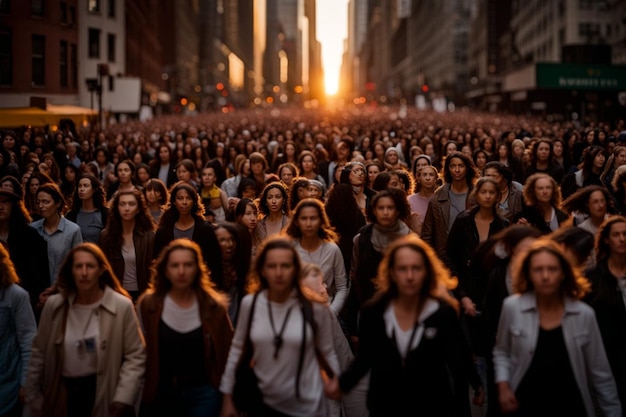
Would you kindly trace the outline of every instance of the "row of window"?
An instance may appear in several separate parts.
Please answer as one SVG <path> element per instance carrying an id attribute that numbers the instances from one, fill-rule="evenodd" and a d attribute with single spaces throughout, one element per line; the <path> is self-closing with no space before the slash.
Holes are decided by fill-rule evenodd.
<path id="1" fill-rule="evenodd" d="M 60 1 L 61 17 L 61 22 L 73 24 L 76 21 L 75 16 L 75 6 L 68 6 L 66 1 Z M 44 16 L 46 0 L 31 0 L 31 15 L 36 16 Z M 89 14 L 101 14 L 103 0 L 88 0 L 87 5 Z M 107 16 L 114 19 L 116 15 L 116 4 L 117 0 L 107 0 Z M 11 9 L 11 0 L 0 0 L 0 13 L 10 13 Z"/>
<path id="2" fill-rule="evenodd" d="M 101 44 L 100 40 L 101 36 L 101 30 L 96 28 L 88 28 L 88 54 L 89 58 L 100 59 L 101 57 L 101 50 L 100 46 Z M 109 33 L 107 36 L 107 56 L 108 62 L 115 62 L 116 58 L 116 35 Z"/>

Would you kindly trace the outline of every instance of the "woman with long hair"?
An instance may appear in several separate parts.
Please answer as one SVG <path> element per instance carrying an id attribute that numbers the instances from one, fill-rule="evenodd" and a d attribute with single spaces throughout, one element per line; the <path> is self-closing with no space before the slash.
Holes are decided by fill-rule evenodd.
<path id="1" fill-rule="evenodd" d="M 565 200 L 581 188 L 592 185 L 605 186 L 600 177 L 604 170 L 607 158 L 606 151 L 602 148 L 598 146 L 593 146 L 585 150 L 582 163 L 582 168 L 565 176 L 561 185 L 562 195 Z"/>
<path id="2" fill-rule="evenodd" d="M 277 235 L 284 229 L 289 221 L 289 205 L 287 189 L 281 182 L 272 182 L 265 187 L 262 192 L 259 199 L 259 211 L 261 214 L 261 218 L 258 223 L 256 233 L 261 241 L 269 237 Z"/>
<path id="3" fill-rule="evenodd" d="M 535 240 L 513 271 L 513 289 L 515 293 L 504 300 L 498 326 L 496 343 L 493 352 L 499 403 L 503 414 L 516 412 L 522 415 L 548 415 L 593 416 L 597 406 L 605 416 L 621 416 L 622 412 L 617 389 L 593 308 L 580 300 L 590 289 L 589 282 L 577 272 L 559 246 L 548 238 Z"/>
<path id="4" fill-rule="evenodd" d="M 541 138 L 535 142 L 530 151 L 530 161 L 528 166 L 526 166 L 524 174 L 524 183 L 531 175 L 538 173 L 543 173 L 549 175 L 559 184 L 562 182 L 565 172 L 563 167 L 554 161 L 553 154 L 553 141 L 547 138 Z"/>
<path id="5" fill-rule="evenodd" d="M 191 185 L 197 189 L 198 185 L 197 171 L 194 162 L 190 159 L 181 159 L 176 165 L 176 173 L 178 181 L 182 181 Z"/>
<path id="6" fill-rule="evenodd" d="M 204 213 L 205 209 L 195 188 L 189 184 L 181 181 L 175 184 L 170 190 L 170 202 L 167 208 L 162 214 L 156 231 L 154 247 L 153 258 L 157 258 L 163 248 L 175 239 L 186 238 L 195 242 L 200 246 L 204 260 L 212 274 L 212 278 L 220 287 L 222 276 L 221 254 L 213 226 L 205 220 Z"/>
<path id="7" fill-rule="evenodd" d="M 428 206 L 430 200 L 433 196 L 437 187 L 437 183 L 439 176 L 437 169 L 430 165 L 428 165 L 422 168 L 419 168 L 416 174 L 416 180 L 415 193 L 408 196 L 407 199 L 411 209 L 411 229 L 420 235 Z"/>
<path id="8" fill-rule="evenodd" d="M 320 366 L 316 357 L 316 350 L 327 360 L 333 371 L 337 372 L 339 368 L 330 329 L 332 324 L 329 312 L 325 306 L 310 302 L 300 288 L 301 262 L 298 254 L 289 240 L 277 237 L 268 239 L 260 249 L 254 268 L 250 276 L 250 293 L 242 301 L 239 319 L 220 386 L 224 399 L 221 417 L 237 417 L 237 409 L 232 396 L 236 382 L 235 371 L 244 349 L 244 344 L 251 343 L 253 370 L 258 380 L 258 387 L 262 396 L 262 404 L 258 404 L 258 408 L 247 412 L 250 417 L 284 415 L 308 417 L 325 416 L 326 410 Z"/>
<path id="9" fill-rule="evenodd" d="M 46 240 L 48 247 L 48 260 L 51 286 L 55 283 L 59 269 L 69 251 L 77 245 L 83 243 L 81 231 L 79 226 L 63 216 L 65 201 L 59 186 L 53 183 L 48 183 L 39 187 L 36 194 L 38 210 L 42 218 L 32 223 L 31 226 Z"/>
<path id="10" fill-rule="evenodd" d="M 299 175 L 308 179 L 317 180 L 321 182 L 326 189 L 326 183 L 324 179 L 317 171 L 317 162 L 314 153 L 307 150 L 303 150 L 300 154 L 298 158 L 298 163 Z"/>
<path id="11" fill-rule="evenodd" d="M 471 357 L 458 320 L 458 303 L 449 293 L 455 283 L 430 246 L 413 234 L 395 240 L 386 251 L 378 269 L 375 284 L 377 289 L 375 297 L 362 311 L 359 322 L 359 348 L 351 365 L 338 379 L 331 379 L 325 386 L 326 393 L 336 400 L 344 393 L 349 392 L 369 370 L 370 374 L 367 404 L 371 415 L 426 415 L 433 416 L 456 415 L 458 403 L 451 385 L 459 386 L 471 377 L 478 405 L 483 402 L 482 388 L 476 372 L 470 369 Z M 466 403 L 468 390 L 466 386 L 463 392 Z"/>
<path id="12" fill-rule="evenodd" d="M 33 171 L 27 180 L 24 186 L 24 204 L 30 215 L 33 220 L 37 220 L 42 218 L 41 214 L 38 212 L 38 208 L 36 202 L 36 196 L 38 188 L 42 185 L 49 183 L 53 183 L 53 180 L 47 175 L 38 171 Z"/>
<path id="13" fill-rule="evenodd" d="M 75 188 L 70 211 L 66 214 L 66 218 L 77 224 L 80 228 L 83 241 L 88 242 L 97 243 L 102 230 L 106 224 L 109 212 L 106 202 L 106 193 L 101 183 L 96 177 L 91 174 L 82 174 L 79 178 Z"/>
<path id="14" fill-rule="evenodd" d="M 257 249 L 261 242 L 256 232 L 256 227 L 258 223 L 258 208 L 254 201 L 248 198 L 242 198 L 237 204 L 234 211 L 234 216 L 231 220 L 236 223 L 241 225 L 249 234 L 251 242 L 251 260 L 253 261 L 255 257 Z"/>
<path id="15" fill-rule="evenodd" d="M 146 353 L 144 343 L 132 301 L 116 277 L 106 257 L 94 243 L 84 243 L 73 248 L 67 255 L 60 269 L 56 287 L 58 293 L 50 296 L 44 306 L 37 334 L 34 339 L 26 386 L 26 401 L 33 416 L 66 416 L 70 417 L 95 416 L 103 417 L 132 415 L 143 385 Z"/>
<path id="16" fill-rule="evenodd" d="M 303 199 L 308 197 L 309 193 L 308 191 L 309 181 L 307 178 L 301 177 L 297 177 L 292 180 L 292 185 L 288 188 L 289 192 L 289 207 L 292 212 L 299 202 Z"/>
<path id="17" fill-rule="evenodd" d="M 612 194 L 615 205 L 615 213 L 621 215 L 626 216 L 626 165 L 622 165 L 616 170 L 612 181 L 610 190 Z"/>
<path id="18" fill-rule="evenodd" d="M 139 298 L 137 306 L 147 346 L 146 381 L 143 390 L 142 403 L 147 416 L 218 416 L 221 405 L 221 398 L 218 388 L 221 376 L 224 370 L 233 333 L 232 325 L 227 313 L 227 297 L 217 290 L 203 259 L 201 248 L 195 243 L 187 239 L 176 239 L 168 244 L 159 255 L 152 268 L 152 276 L 149 289 Z"/>
<path id="19" fill-rule="evenodd" d="M 341 250 L 337 244 L 338 238 L 331 226 L 322 202 L 317 199 L 307 198 L 298 203 L 286 229 L 285 234 L 294 240 L 294 245 L 302 261 L 315 264 L 321 268 L 330 298 L 330 308 L 337 316 L 341 313 L 348 296 L 347 275 Z"/>
<path id="20" fill-rule="evenodd" d="M 606 161 L 605 167 L 600 177 L 607 189 L 611 190 L 611 184 L 615 174 L 616 170 L 621 166 L 626 165 L 626 146 L 621 146 L 615 146 L 613 151 Z"/>
<path id="21" fill-rule="evenodd" d="M 135 176 L 136 168 L 134 163 L 127 159 L 125 159 L 118 162 L 115 166 L 115 173 L 118 180 L 110 185 L 107 191 L 107 200 L 110 200 L 116 191 L 128 191 L 142 188 L 136 183 Z"/>
<path id="22" fill-rule="evenodd" d="M 561 195 L 560 188 L 554 178 L 547 174 L 541 173 L 537 173 L 528 178 L 525 183 L 522 194 L 523 194 L 524 205 L 523 209 L 517 216 L 517 223 L 531 225 L 538 228 L 542 233 L 547 234 L 570 222 L 570 216 L 559 208 L 561 205 Z"/>
<path id="23" fill-rule="evenodd" d="M 514 221 L 517 215 L 521 212 L 523 207 L 522 198 L 522 185 L 514 181 L 514 175 L 510 168 L 497 161 L 491 161 L 486 164 L 483 171 L 483 176 L 492 178 L 498 185 L 500 197 L 497 206 L 498 210 L 498 214 L 512 222 Z"/>
<path id="24" fill-rule="evenodd" d="M 293 182 L 293 180 L 299 176 L 299 171 L 296 165 L 290 162 L 286 162 L 278 166 L 276 173 L 283 184 L 288 188 L 290 188 Z"/>
<path id="25" fill-rule="evenodd" d="M 360 209 L 365 213 L 370 204 L 372 198 L 375 194 L 375 191 L 366 186 L 367 180 L 365 166 L 363 163 L 354 161 L 346 164 L 340 174 L 340 183 L 352 185 L 353 195 Z"/>
<path id="26" fill-rule="evenodd" d="M 166 185 L 169 188 L 175 184 L 177 180 L 175 165 L 176 165 L 175 155 L 169 145 L 165 143 L 161 143 L 157 148 L 154 158 L 151 162 L 151 177 L 161 179 Z"/>
<path id="27" fill-rule="evenodd" d="M 0 312 L 0 340 L 2 340 L 2 349 L 0 349 L 0 415 L 11 417 L 20 417 L 25 397 L 25 382 L 30 359 L 32 342 L 37 330 L 37 326 L 30 302 L 29 293 L 19 285 L 20 281 L 8 252 L 4 246 L 0 244 Z"/>
<path id="28" fill-rule="evenodd" d="M 62 176 L 60 184 L 61 189 L 65 198 L 70 204 L 72 203 L 74 191 L 79 179 L 80 175 L 80 170 L 74 165 L 68 162 L 62 170 L 63 175 Z"/>
<path id="29" fill-rule="evenodd" d="M 579 216 L 581 216 L 585 219 L 575 225 L 595 235 L 602 224 L 613 211 L 613 202 L 610 193 L 605 187 L 597 185 L 592 185 L 581 188 L 562 202 L 561 209 L 568 213 Z"/>
<path id="30" fill-rule="evenodd" d="M 120 278 L 122 286 L 128 291 L 133 300 L 137 300 L 138 296 L 147 288 L 150 276 L 149 270 L 152 258 L 156 225 L 148 209 L 142 194 L 137 190 L 130 191 L 118 191 L 113 197 L 111 204 L 111 211 L 105 228 L 100 235 L 99 244 L 108 258 L 115 273 Z"/>
<path id="31" fill-rule="evenodd" d="M 143 191 L 150 213 L 157 224 L 162 214 L 169 202 L 169 193 L 164 182 L 157 178 L 150 178 L 145 184 Z"/>

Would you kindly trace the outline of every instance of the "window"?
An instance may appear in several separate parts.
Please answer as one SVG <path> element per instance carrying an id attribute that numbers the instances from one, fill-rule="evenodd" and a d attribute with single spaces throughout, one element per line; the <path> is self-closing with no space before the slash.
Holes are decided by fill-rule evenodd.
<path id="1" fill-rule="evenodd" d="M 108 9 L 107 13 L 108 17 L 113 18 L 115 18 L 116 12 L 116 1 L 118 0 L 108 0 Z"/>
<path id="2" fill-rule="evenodd" d="M 68 7 L 66 2 L 65 1 L 61 1 L 60 4 L 60 22 L 63 23 L 67 24 L 68 22 Z"/>
<path id="3" fill-rule="evenodd" d="M 8 29 L 0 29 L 0 85 L 12 85 L 13 82 L 12 77 L 12 32 Z"/>
<path id="4" fill-rule="evenodd" d="M 60 44 L 60 87 L 68 87 L 68 45 L 67 41 L 61 41 Z"/>
<path id="5" fill-rule="evenodd" d="M 91 13 L 100 13 L 100 0 L 88 0 L 88 12 Z"/>
<path id="6" fill-rule="evenodd" d="M 101 31 L 98 29 L 89 28 L 88 41 L 89 39 L 88 54 L 89 58 L 100 58 L 100 35 Z"/>
<path id="7" fill-rule="evenodd" d="M 45 36 L 37 35 L 32 35 L 32 86 L 45 86 Z"/>
<path id="8" fill-rule="evenodd" d="M 76 10 L 75 6 L 69 6 L 68 11 L 69 9 L 68 24 L 73 25 L 76 23 Z"/>
<path id="9" fill-rule="evenodd" d="M 44 1 L 42 0 L 31 0 L 31 14 L 34 16 L 43 16 L 44 12 Z"/>
<path id="10" fill-rule="evenodd" d="M 108 34 L 107 56 L 109 62 L 115 62 L 116 54 L 116 35 L 114 34 Z"/>
<path id="11" fill-rule="evenodd" d="M 71 78 L 71 87 L 75 90 L 78 86 L 78 75 L 77 52 L 77 48 L 76 44 L 70 44 L 70 56 Z"/>
<path id="12" fill-rule="evenodd" d="M 579 36 L 584 37 L 591 37 L 596 35 L 600 35 L 600 24 L 596 23 L 579 23 Z"/>

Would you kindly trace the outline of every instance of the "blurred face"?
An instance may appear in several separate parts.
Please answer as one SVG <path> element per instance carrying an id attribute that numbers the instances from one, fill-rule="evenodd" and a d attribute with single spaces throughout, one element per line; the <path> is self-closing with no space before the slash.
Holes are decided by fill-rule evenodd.
<path id="1" fill-rule="evenodd" d="M 280 178 L 283 183 L 284 183 L 288 186 L 290 186 L 292 182 L 294 176 L 292 170 L 286 167 L 285 167 L 281 170 L 280 174 Z"/>
<path id="2" fill-rule="evenodd" d="M 228 230 L 223 227 L 218 227 L 215 231 L 218 242 L 220 246 L 223 260 L 228 261 L 232 261 L 236 247 L 236 243 L 234 238 Z"/>
<path id="3" fill-rule="evenodd" d="M 476 156 L 476 166 L 480 168 L 485 166 L 487 162 L 487 159 L 485 154 L 481 152 L 479 152 Z"/>
<path id="4" fill-rule="evenodd" d="M 39 179 L 35 178 L 32 178 L 30 182 L 29 189 L 30 193 L 34 195 L 39 187 L 40 186 L 40 182 Z"/>
<path id="5" fill-rule="evenodd" d="M 8 135 L 4 137 L 3 144 L 4 148 L 8 150 L 14 148 L 15 146 L 15 139 L 11 136 Z"/>
<path id="6" fill-rule="evenodd" d="M 314 164 L 313 159 L 311 156 L 306 156 L 302 159 L 301 163 L 302 165 L 302 169 L 304 173 L 308 173 L 312 172 L 314 168 Z"/>
<path id="7" fill-rule="evenodd" d="M 321 218 L 318 209 L 314 207 L 306 207 L 301 209 L 297 219 L 296 220 L 296 225 L 301 232 L 304 237 L 314 237 L 318 235 L 318 232 L 321 226 Z"/>
<path id="8" fill-rule="evenodd" d="M 349 181 L 351 185 L 356 186 L 362 186 L 364 185 L 365 177 L 365 171 L 362 166 L 358 165 L 356 165 L 352 167 L 352 168 L 349 175 Z"/>
<path id="9" fill-rule="evenodd" d="M 346 161 L 349 157 L 350 150 L 349 149 L 348 145 L 342 142 L 341 141 L 337 146 L 336 151 L 337 155 L 337 159 L 341 161 Z"/>
<path id="10" fill-rule="evenodd" d="M 76 174 L 74 170 L 68 167 L 66 167 L 64 174 L 65 178 L 68 182 L 73 183 L 76 179 Z"/>
<path id="11" fill-rule="evenodd" d="M 215 172 L 213 168 L 204 168 L 202 171 L 202 182 L 203 186 L 208 188 L 212 187 L 215 183 L 216 179 Z"/>
<path id="12" fill-rule="evenodd" d="M 60 203 L 56 203 L 51 195 L 46 192 L 37 192 L 36 203 L 39 214 L 45 218 L 47 218 L 58 214 Z"/>
<path id="13" fill-rule="evenodd" d="M 86 200 L 92 198 L 95 190 L 93 188 L 92 184 L 90 180 L 86 178 L 83 178 L 79 180 L 77 188 L 78 192 L 79 199 L 84 200 Z"/>
<path id="14" fill-rule="evenodd" d="M 451 142 L 446 145 L 446 154 L 448 155 L 453 152 L 457 150 L 457 148 L 456 144 Z"/>
<path id="15" fill-rule="evenodd" d="M 430 165 L 427 159 L 423 158 L 418 158 L 416 164 L 416 168 L 419 169 Z"/>
<path id="16" fill-rule="evenodd" d="M 535 182 L 535 193 L 537 200 L 541 203 L 547 204 L 551 202 L 553 191 L 553 187 L 552 183 L 549 179 L 541 178 Z"/>
<path id="17" fill-rule="evenodd" d="M 394 258 L 394 265 L 389 271 L 391 279 L 397 286 L 399 294 L 406 297 L 418 297 L 425 281 L 427 272 L 422 254 L 411 248 L 403 247 L 396 251 Z"/>
<path id="18" fill-rule="evenodd" d="M 422 187 L 428 188 L 428 189 L 436 187 L 437 176 L 433 169 L 426 168 L 419 171 L 419 181 Z"/>
<path id="19" fill-rule="evenodd" d="M 606 159 L 605 154 L 604 156 L 603 152 L 598 152 L 594 158 L 593 163 L 593 167 L 598 170 L 601 170 L 604 166 Z"/>
<path id="20" fill-rule="evenodd" d="M 374 215 L 377 223 L 381 226 L 385 227 L 389 227 L 393 226 L 396 222 L 399 214 L 392 198 L 388 197 L 383 197 L 378 199 L 377 203 L 373 210 Z"/>
<path id="21" fill-rule="evenodd" d="M 248 204 L 243 215 L 239 221 L 250 231 L 254 230 L 257 224 L 258 220 L 258 214 L 256 208 L 249 204 Z"/>
<path id="22" fill-rule="evenodd" d="M 13 204 L 13 200 L 10 198 L 2 196 L 0 196 L 0 221 L 7 221 L 10 219 L 12 211 Z"/>
<path id="23" fill-rule="evenodd" d="M 172 285 L 173 289 L 181 290 L 190 288 L 193 284 L 199 272 L 195 254 L 194 252 L 188 249 L 177 249 L 170 252 L 168 257 L 165 270 L 165 275 Z"/>
<path id="24" fill-rule="evenodd" d="M 283 195 L 280 189 L 276 188 L 271 188 L 273 189 L 269 190 L 266 196 L 266 202 L 270 212 L 275 213 L 280 212 L 282 208 L 283 202 Z"/>
<path id="25" fill-rule="evenodd" d="M 191 173 L 185 166 L 181 165 L 176 169 L 176 171 L 177 177 L 179 181 L 190 182 L 191 178 Z"/>
<path id="26" fill-rule="evenodd" d="M 261 274 L 267 281 L 270 291 L 281 294 L 289 293 L 293 287 L 293 281 L 295 278 L 295 273 L 296 269 L 292 251 L 281 248 L 270 249 L 266 254 L 266 258 L 261 270 Z"/>
<path id="27" fill-rule="evenodd" d="M 371 165 L 367 167 L 367 171 L 368 181 L 371 185 L 373 183 L 375 179 L 380 173 L 380 168 L 376 165 Z"/>
<path id="28" fill-rule="evenodd" d="M 550 146 L 546 143 L 540 143 L 537 149 L 537 160 L 541 162 L 547 162 L 550 155 Z"/>
<path id="29" fill-rule="evenodd" d="M 170 162 L 170 152 L 169 148 L 163 146 L 159 148 L 159 157 L 163 164 L 166 164 Z"/>
<path id="30" fill-rule="evenodd" d="M 563 154 L 563 149 L 564 151 L 563 144 L 559 141 L 555 141 L 553 144 L 553 152 L 555 157 L 561 157 Z"/>
<path id="31" fill-rule="evenodd" d="M 321 199 L 322 195 L 322 190 L 318 187 L 314 185 L 308 185 L 306 189 L 307 191 L 308 197 L 311 198 Z"/>
<path id="32" fill-rule="evenodd" d="M 389 180 L 388 187 L 390 188 L 394 188 L 399 189 L 404 191 L 404 185 L 400 179 L 397 175 L 391 175 L 390 182 Z"/>
<path id="33" fill-rule="evenodd" d="M 174 199 L 174 204 L 181 216 L 182 215 L 187 215 L 191 214 L 192 207 L 193 205 L 193 201 L 191 196 L 187 190 L 182 189 L 177 192 Z"/>
<path id="34" fill-rule="evenodd" d="M 626 256 L 626 223 L 621 222 L 617 222 L 612 225 L 608 237 L 604 241 L 609 247 L 611 254 L 623 257 Z"/>
<path id="35" fill-rule="evenodd" d="M 524 152 L 525 147 L 519 144 L 517 144 L 512 147 L 513 152 L 516 157 L 521 158 Z"/>
<path id="36" fill-rule="evenodd" d="M 249 166 L 251 166 L 251 170 L 254 175 L 259 175 L 263 174 L 263 172 L 264 164 L 261 162 L 254 162 Z"/>
<path id="37" fill-rule="evenodd" d="M 301 281 L 301 285 L 305 288 L 307 288 L 316 294 L 320 296 L 322 300 L 328 301 L 329 298 L 326 286 L 324 283 L 322 274 L 317 270 L 312 270 L 303 277 Z"/>
<path id="38" fill-rule="evenodd" d="M 0 186 L 3 189 L 10 190 L 8 191 L 14 192 L 13 182 L 12 184 L 11 181 L 4 181 Z"/>
<path id="39" fill-rule="evenodd" d="M 500 145 L 498 149 L 498 154 L 500 158 L 506 158 L 508 155 L 508 149 L 506 145 Z"/>
<path id="40" fill-rule="evenodd" d="M 242 166 L 242 170 L 241 175 L 245 177 L 250 175 L 251 171 L 251 166 L 249 160 L 246 160 L 243 164 Z"/>
<path id="41" fill-rule="evenodd" d="M 118 208 L 121 218 L 125 221 L 129 221 L 134 219 L 138 212 L 138 204 L 137 200 L 134 195 L 123 195 L 119 197 Z"/>
<path id="42" fill-rule="evenodd" d="M 140 168 L 137 172 L 137 176 L 139 180 L 142 184 L 144 184 L 150 179 L 150 175 L 148 171 L 144 168 Z"/>
<path id="43" fill-rule="evenodd" d="M 72 276 L 79 293 L 85 293 L 90 292 L 99 287 L 99 279 L 105 269 L 100 266 L 96 257 L 91 253 L 83 250 L 79 250 L 73 255 L 72 272 Z"/>
<path id="44" fill-rule="evenodd" d="M 398 156 L 397 152 L 393 151 L 388 151 L 386 154 L 386 160 L 389 164 L 394 165 L 398 162 Z"/>
<path id="45" fill-rule="evenodd" d="M 616 163 L 615 161 L 616 167 L 618 167 L 624 165 L 626 165 L 626 150 L 622 150 L 624 151 L 620 151 L 615 158 Z"/>
<path id="46" fill-rule="evenodd" d="M 499 184 L 501 184 L 503 177 L 502 175 L 498 173 L 497 169 L 493 168 L 487 168 L 489 169 L 485 169 L 484 174 L 485 177 L 488 177 L 493 179 Z"/>
<path id="47" fill-rule="evenodd" d="M 159 200 L 161 196 L 161 192 L 154 189 L 148 189 L 150 190 L 146 190 L 146 198 L 149 204 L 158 204 Z"/>
<path id="48" fill-rule="evenodd" d="M 126 163 L 121 162 L 118 166 L 117 173 L 118 178 L 121 183 L 127 183 L 131 182 L 132 172 L 130 166 Z"/>
<path id="49" fill-rule="evenodd" d="M 462 159 L 454 157 L 450 160 L 449 170 L 453 181 L 460 181 L 464 180 L 467 172 L 467 168 L 465 164 Z"/>
<path id="50" fill-rule="evenodd" d="M 604 218 L 607 212 L 607 204 L 606 199 L 602 191 L 594 191 L 589 197 L 589 204 L 588 202 L 590 216 L 597 219 Z"/>
<path id="51" fill-rule="evenodd" d="M 242 198 L 248 198 L 252 200 L 256 198 L 256 190 L 254 187 L 250 186 L 245 188 L 244 188 L 242 192 Z"/>
<path id="52" fill-rule="evenodd" d="M 494 184 L 489 183 L 485 183 L 477 192 L 476 196 L 478 205 L 482 208 L 493 208 L 497 201 L 498 193 Z"/>
<path id="53" fill-rule="evenodd" d="M 529 279 L 535 289 L 537 296 L 553 296 L 559 293 L 561 283 L 565 277 L 558 258 L 553 254 L 547 251 L 543 251 L 532 255 L 529 265 Z"/>

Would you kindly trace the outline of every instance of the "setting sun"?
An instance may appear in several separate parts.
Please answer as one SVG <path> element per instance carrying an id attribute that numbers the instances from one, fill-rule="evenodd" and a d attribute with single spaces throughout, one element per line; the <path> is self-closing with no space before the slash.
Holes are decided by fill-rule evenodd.
<path id="1" fill-rule="evenodd" d="M 324 72 L 324 76 L 325 90 L 327 95 L 335 95 L 339 87 L 339 77 L 345 40 L 347 36 L 347 8 L 348 0 L 317 0 L 317 37 L 322 46 L 322 61 Z"/>

